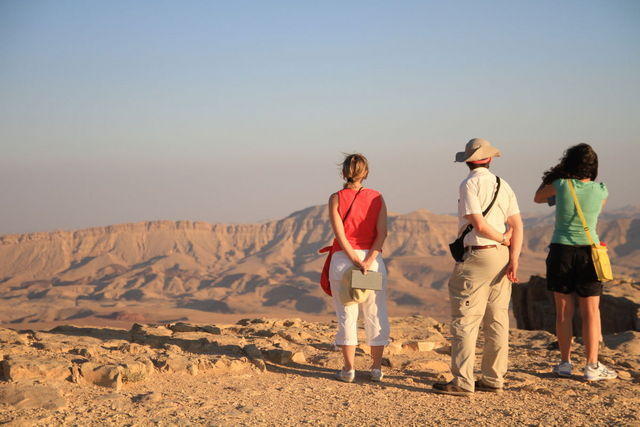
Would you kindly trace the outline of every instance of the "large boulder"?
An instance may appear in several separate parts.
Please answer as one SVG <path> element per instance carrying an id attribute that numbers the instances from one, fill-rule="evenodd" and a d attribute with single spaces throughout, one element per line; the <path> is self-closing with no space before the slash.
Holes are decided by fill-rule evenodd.
<path id="1" fill-rule="evenodd" d="M 555 333 L 555 310 L 553 296 L 546 288 L 546 280 L 538 276 L 531 276 L 529 283 L 514 284 L 512 287 L 512 306 L 515 319 L 516 317 L 517 328 L 528 330 L 544 330 Z"/>
<path id="2" fill-rule="evenodd" d="M 553 294 L 546 289 L 546 279 L 538 276 L 532 276 L 528 283 L 513 285 L 512 296 L 513 312 L 519 329 L 534 330 L 544 330 L 555 333 L 555 308 L 553 298 Z M 604 291 L 600 304 L 603 334 L 609 334 L 631 330 L 640 330 L 640 284 L 621 281 L 614 281 L 604 284 Z M 574 336 L 581 336 L 581 325 L 578 306 L 576 312 L 574 320 Z"/>
<path id="3" fill-rule="evenodd" d="M 89 362 L 80 365 L 80 372 L 82 377 L 86 382 L 100 386 L 112 388 L 116 390 L 120 390 L 122 386 L 123 368 L 116 364 L 104 364 Z"/>
<path id="4" fill-rule="evenodd" d="M 5 385 L 0 385 L 0 403 L 10 405 L 17 409 L 47 409 L 52 410 L 64 408 L 67 403 L 58 390 L 48 385 L 32 384 L 7 384 Z"/>
<path id="5" fill-rule="evenodd" d="M 243 347 L 243 352 L 254 365 L 261 371 L 266 371 L 266 366 L 263 355 L 260 349 L 254 344 L 248 344 Z"/>
<path id="6" fill-rule="evenodd" d="M 71 375 L 71 364 L 68 360 L 30 355 L 22 354 L 24 355 L 14 355 L 6 356 L 4 360 L 0 363 L 0 371 L 4 379 L 11 381 L 29 380 L 36 379 L 46 380 L 63 381 Z"/>
<path id="7" fill-rule="evenodd" d="M 136 323 L 131 328 L 129 332 L 129 338 L 131 342 L 148 345 L 154 347 L 160 347 L 170 341 L 173 333 L 173 331 L 161 325 L 148 325 Z"/>
<path id="8" fill-rule="evenodd" d="M 27 334 L 21 334 L 14 330 L 10 329 L 6 329 L 0 328 L 0 344 L 6 344 L 25 345 L 29 344 L 29 340 Z"/>

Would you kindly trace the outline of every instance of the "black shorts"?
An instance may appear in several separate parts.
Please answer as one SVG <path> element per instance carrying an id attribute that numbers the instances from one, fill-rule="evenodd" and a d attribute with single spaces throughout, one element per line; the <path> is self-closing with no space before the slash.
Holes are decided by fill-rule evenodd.
<path id="1" fill-rule="evenodd" d="M 566 294 L 576 293 L 581 297 L 598 296 L 602 295 L 603 285 L 598 280 L 591 256 L 591 246 L 577 246 L 552 243 L 549 247 L 550 250 L 546 260 L 547 274 L 547 289 L 551 291 Z"/>

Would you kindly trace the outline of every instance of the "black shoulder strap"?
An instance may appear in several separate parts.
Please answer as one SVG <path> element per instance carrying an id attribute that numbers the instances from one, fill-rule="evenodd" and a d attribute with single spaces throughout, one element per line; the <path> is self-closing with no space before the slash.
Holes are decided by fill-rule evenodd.
<path id="1" fill-rule="evenodd" d="M 496 179 L 497 185 L 496 190 L 490 203 L 487 207 L 482 213 L 483 217 L 488 213 L 493 206 L 497 198 L 498 193 L 500 189 L 501 183 L 501 179 L 497 176 L 496 175 Z M 472 231 L 474 225 L 470 224 L 469 223 L 462 233 L 460 237 L 460 239 L 464 239 L 464 238 L 468 233 Z"/>
<path id="2" fill-rule="evenodd" d="M 496 201 L 499 190 L 500 190 L 501 182 L 500 177 L 496 176 L 497 187 L 493 197 L 490 203 L 487 208 L 483 211 L 482 215 L 485 216 L 490 210 Z"/>

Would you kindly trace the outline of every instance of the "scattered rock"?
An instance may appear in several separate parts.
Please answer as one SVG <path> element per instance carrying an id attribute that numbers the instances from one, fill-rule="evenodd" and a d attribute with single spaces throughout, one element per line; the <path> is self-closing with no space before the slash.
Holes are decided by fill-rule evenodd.
<path id="1" fill-rule="evenodd" d="M 522 390 L 523 390 L 539 394 L 550 396 L 554 396 L 554 394 L 552 390 L 550 390 L 543 386 L 532 384 L 530 384 L 523 387 L 522 386 Z"/>
<path id="2" fill-rule="evenodd" d="M 298 344 L 306 344 L 312 337 L 311 335 L 303 330 L 283 330 L 278 332 L 278 335 L 288 341 Z"/>
<path id="3" fill-rule="evenodd" d="M 140 394 L 133 397 L 132 399 L 134 402 L 143 403 L 151 403 L 158 402 L 162 400 L 162 394 L 158 392 L 150 392 L 148 393 Z"/>
<path id="4" fill-rule="evenodd" d="M 299 318 L 296 318 L 292 319 L 287 319 L 283 321 L 283 326 L 288 327 L 297 327 L 301 326 L 302 322 L 303 321 Z"/>
<path id="5" fill-rule="evenodd" d="M 295 363 L 301 364 L 305 364 L 306 362 L 306 358 L 304 352 L 300 351 L 296 351 L 298 352 L 294 352 L 291 358 L 291 361 Z"/>
<path id="6" fill-rule="evenodd" d="M 285 365 L 291 362 L 293 356 L 293 352 L 287 350 L 279 349 L 270 349 L 264 353 L 267 359 L 271 362 L 282 365 Z"/>
<path id="7" fill-rule="evenodd" d="M 382 361 L 382 365 L 385 366 L 395 369 L 401 369 L 405 362 L 405 359 L 398 356 L 390 355 L 386 357 L 383 357 Z"/>
<path id="8" fill-rule="evenodd" d="M 247 370 L 251 365 L 248 361 L 244 361 L 240 359 L 232 359 L 228 357 L 224 356 L 218 356 L 217 358 L 213 359 L 210 363 L 215 373 L 223 374 L 226 373 L 236 373 Z"/>
<path id="9" fill-rule="evenodd" d="M 211 325 L 206 325 L 198 327 L 198 330 L 204 332 L 216 335 L 220 335 L 222 333 L 221 328 Z"/>
<path id="10" fill-rule="evenodd" d="M 198 371 L 198 366 L 195 364 L 192 363 L 187 365 L 187 372 L 192 375 L 197 375 L 199 370 Z"/>
<path id="11" fill-rule="evenodd" d="M 407 365 L 405 367 L 406 370 L 419 371 L 426 371 L 437 374 L 449 372 L 450 364 L 443 361 L 437 360 L 415 360 L 417 361 L 412 361 Z"/>
<path id="12" fill-rule="evenodd" d="M 164 344 L 162 347 L 164 350 L 170 353 L 182 353 L 182 348 L 174 344 Z"/>
<path id="13" fill-rule="evenodd" d="M 256 318 L 252 319 L 247 318 L 239 320 L 236 324 L 238 325 L 245 326 L 247 326 L 251 324 L 262 324 L 267 322 L 267 319 L 263 318 Z"/>
<path id="14" fill-rule="evenodd" d="M 166 327 L 174 332 L 195 332 L 199 330 L 198 326 L 182 322 L 178 322 L 178 323 L 166 325 L 168 326 Z"/>
<path id="15" fill-rule="evenodd" d="M 52 353 L 65 353 L 69 352 L 73 349 L 73 345 L 68 343 L 51 341 L 46 341 L 42 342 L 36 342 L 32 343 L 32 347 L 41 350 Z"/>
<path id="16" fill-rule="evenodd" d="M 623 380 L 630 380 L 632 379 L 632 375 L 627 371 L 623 370 L 619 370 L 618 372 L 617 370 L 618 378 L 619 378 Z"/>
<path id="17" fill-rule="evenodd" d="M 144 354 L 148 353 L 147 347 L 140 345 L 141 344 L 132 343 L 126 342 L 128 343 L 123 343 L 119 345 L 116 349 L 121 352 L 128 353 L 133 355 Z"/>
<path id="18" fill-rule="evenodd" d="M 74 364 L 71 369 L 71 380 L 72 382 L 77 384 L 78 383 L 82 380 L 82 376 L 80 371 L 79 366 Z"/>
<path id="19" fill-rule="evenodd" d="M 444 345 L 443 347 L 437 348 L 435 350 L 437 353 L 445 355 L 450 355 L 451 353 L 451 346 L 449 345 Z"/>
<path id="20" fill-rule="evenodd" d="M 403 348 L 402 343 L 401 343 L 397 341 L 391 341 L 393 342 L 389 343 L 385 350 L 386 354 L 391 355 L 396 355 L 401 354 L 404 352 Z"/>
<path id="21" fill-rule="evenodd" d="M 332 353 L 318 354 L 309 357 L 309 362 L 316 365 L 331 369 L 337 369 L 343 366 L 343 359 L 341 354 L 336 353 Z"/>
<path id="22" fill-rule="evenodd" d="M 410 351 L 417 351 L 424 352 L 433 350 L 435 347 L 435 343 L 431 342 L 423 341 L 413 341 L 402 344 L 403 350 Z"/>
<path id="23" fill-rule="evenodd" d="M 437 382 L 450 382 L 454 378 L 452 374 L 449 372 L 444 372 L 437 374 L 435 380 Z"/>
<path id="24" fill-rule="evenodd" d="M 98 354 L 96 348 L 93 348 L 82 347 L 78 348 L 74 348 L 70 350 L 69 351 L 70 354 L 74 354 L 82 356 L 88 359 L 95 359 Z"/>

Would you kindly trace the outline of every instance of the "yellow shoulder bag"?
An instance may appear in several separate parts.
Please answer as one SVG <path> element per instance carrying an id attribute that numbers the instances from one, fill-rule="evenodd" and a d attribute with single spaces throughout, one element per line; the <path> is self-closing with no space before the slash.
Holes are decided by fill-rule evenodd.
<path id="1" fill-rule="evenodd" d="M 577 197 L 573 183 L 571 179 L 566 179 L 575 205 L 575 207 L 591 246 L 591 256 L 597 275 L 599 281 L 604 282 L 613 280 L 613 275 L 610 260 L 608 254 L 607 247 L 595 243 L 591 236 L 590 231 Z"/>

